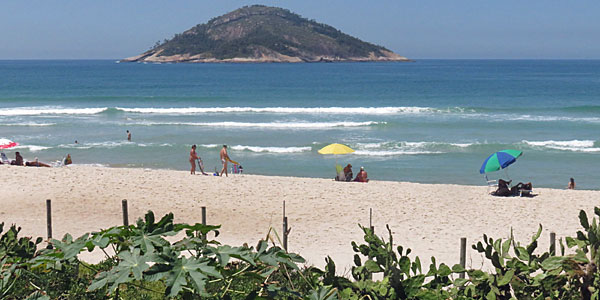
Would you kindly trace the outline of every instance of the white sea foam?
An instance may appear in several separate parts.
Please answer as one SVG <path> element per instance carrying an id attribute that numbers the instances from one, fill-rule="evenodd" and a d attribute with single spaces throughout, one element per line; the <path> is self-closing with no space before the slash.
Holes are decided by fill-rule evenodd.
<path id="1" fill-rule="evenodd" d="M 229 147 L 234 150 L 243 151 L 249 151 L 259 153 L 293 153 L 306 152 L 311 151 L 312 147 L 268 147 L 254 146 L 237 145 Z"/>
<path id="2" fill-rule="evenodd" d="M 59 148 L 76 149 L 80 149 L 101 148 L 113 148 L 125 145 L 134 145 L 135 143 L 125 141 L 121 142 L 108 141 L 106 142 L 94 142 L 90 143 L 68 144 L 62 144 L 58 146 Z"/>
<path id="3" fill-rule="evenodd" d="M 600 118 L 594 117 L 578 117 L 556 116 L 545 116 L 525 114 L 523 115 L 494 115 L 488 116 L 497 122 L 516 121 L 544 122 L 573 122 L 596 123 L 600 123 Z"/>
<path id="4" fill-rule="evenodd" d="M 531 141 L 523 140 L 522 143 L 535 147 L 547 148 L 552 149 L 567 151 L 580 152 L 600 152 L 600 147 L 594 147 L 596 141 L 590 140 L 581 140 L 559 141 L 550 140 L 546 141 Z"/>
<path id="5" fill-rule="evenodd" d="M 436 142 L 424 141 L 422 142 L 391 142 L 369 143 L 357 143 L 356 148 L 361 150 L 370 149 L 375 149 L 392 150 L 399 149 L 403 150 L 418 149 L 429 149 L 454 147 L 459 148 L 467 148 L 478 143 L 456 143 Z"/>
<path id="6" fill-rule="evenodd" d="M 367 122 L 287 122 L 272 122 L 268 123 L 248 122 L 140 122 L 135 124 L 139 125 L 150 126 L 168 125 L 179 126 L 192 126 L 215 127 L 234 127 L 257 128 L 281 128 L 318 129 L 341 127 L 361 127 L 382 124 L 388 124 L 385 122 L 365 121 Z"/>
<path id="7" fill-rule="evenodd" d="M 14 108 L 5 108 L 0 111 L 0 116 L 22 116 L 45 115 L 65 114 L 70 115 L 86 115 L 97 114 L 107 110 L 107 107 L 95 108 L 71 108 L 49 107 L 16 107 Z"/>
<path id="8" fill-rule="evenodd" d="M 451 111 L 449 110 L 436 109 L 428 107 L 312 107 L 308 108 L 302 107 L 215 107 L 198 107 L 176 108 L 132 108 L 116 107 L 116 109 L 126 112 L 136 113 L 157 114 L 190 114 L 213 113 L 265 113 L 288 114 L 365 114 L 369 115 L 386 114 L 399 114 L 403 113 L 408 114 L 441 112 Z"/>
<path id="9" fill-rule="evenodd" d="M 158 144 L 152 143 L 138 143 L 126 141 L 121 141 L 117 142 L 113 141 L 106 141 L 104 142 L 96 142 L 73 144 L 62 144 L 57 146 L 58 148 L 67 149 L 88 149 L 95 148 L 106 149 L 110 149 L 123 146 L 127 146 L 148 147 L 154 146 L 169 147 L 173 145 L 167 143 Z"/>
<path id="10" fill-rule="evenodd" d="M 14 149 L 27 149 L 31 152 L 37 152 L 53 148 L 51 147 L 42 146 L 34 145 L 20 145 L 13 148 Z"/>
<path id="11" fill-rule="evenodd" d="M 390 156 L 411 155 L 415 155 L 436 154 L 440 154 L 444 152 L 436 151 L 423 151 L 401 150 L 392 150 L 376 151 L 358 150 L 353 153 L 353 154 L 357 155 L 368 156 Z"/>
<path id="12" fill-rule="evenodd" d="M 406 142 L 401 144 L 405 145 L 406 147 L 419 148 L 427 148 L 445 146 L 462 148 L 466 148 L 470 146 L 474 145 L 474 143 L 455 143 L 435 142 Z"/>
<path id="13" fill-rule="evenodd" d="M 33 127 L 41 127 L 57 125 L 54 123 L 40 123 L 30 122 L 26 122 L 24 123 L 6 123 L 4 124 L 0 123 L 0 126 L 14 126 Z"/>
<path id="14" fill-rule="evenodd" d="M 205 144 L 203 145 L 199 145 L 200 147 L 207 148 L 216 148 L 222 145 L 214 144 Z"/>

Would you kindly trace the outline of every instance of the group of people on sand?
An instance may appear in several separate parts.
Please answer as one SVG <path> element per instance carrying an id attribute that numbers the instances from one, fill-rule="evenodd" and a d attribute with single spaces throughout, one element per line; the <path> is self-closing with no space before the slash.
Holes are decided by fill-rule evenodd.
<path id="1" fill-rule="evenodd" d="M 369 181 L 367 172 L 365 171 L 364 167 L 361 166 L 359 172 L 353 180 L 353 175 L 352 166 L 351 164 L 347 164 L 347 165 L 343 170 L 343 174 L 341 172 L 337 175 L 336 179 L 337 181 L 341 181 L 352 182 L 350 181 L 359 182 L 365 182 L 365 183 Z"/>
<path id="2" fill-rule="evenodd" d="M 498 179 L 498 186 L 497 190 L 493 191 L 491 194 L 495 196 L 522 196 L 533 197 L 532 191 L 533 187 L 531 182 L 525 183 L 519 182 L 517 185 L 510 187 L 512 180 L 506 181 L 502 179 Z M 567 189 L 575 189 L 576 184 L 575 183 L 574 178 L 571 177 L 567 185 Z"/>
<path id="3" fill-rule="evenodd" d="M 26 161 L 23 157 L 19 151 L 18 151 L 16 152 L 15 153 L 15 159 L 9 161 L 5 154 L 3 152 L 0 156 L 1 157 L 0 161 L 0 165 L 5 165 L 3 164 L 15 166 L 38 167 L 43 167 L 48 168 L 52 167 L 48 164 L 39 161 L 37 157 L 32 161 Z M 71 155 L 67 155 L 66 159 L 65 157 L 65 163 L 68 159 L 69 164 L 72 163 L 71 159 Z"/>
<path id="4" fill-rule="evenodd" d="M 223 145 L 222 149 L 220 151 L 219 155 L 222 165 L 222 170 L 219 172 L 215 172 L 214 176 L 222 176 L 224 173 L 228 178 L 228 162 L 233 162 L 229 156 L 227 150 L 227 145 Z M 210 175 L 204 172 L 202 159 L 197 155 L 196 150 L 197 146 L 194 144 L 191 148 L 189 159 L 191 166 L 191 174 L 195 176 L 196 165 L 196 161 L 199 163 L 200 170 L 203 175 Z"/>
<path id="5" fill-rule="evenodd" d="M 44 163 L 39 161 L 37 157 L 32 161 L 26 161 L 18 150 L 15 154 L 15 159 L 10 161 L 4 153 L 0 153 L 0 165 L 4 164 L 18 166 L 44 167 L 51 167 L 51 165 Z M 66 165 L 72 164 L 72 159 L 69 153 L 63 160 L 61 164 Z"/>
<path id="6" fill-rule="evenodd" d="M 531 182 L 525 183 L 519 182 L 516 186 L 509 187 L 512 181 L 513 180 L 506 181 L 502 179 L 498 179 L 498 187 L 496 191 L 492 192 L 492 195 L 499 196 L 505 196 L 503 197 L 512 196 L 524 196 L 529 197 L 533 196 L 532 191 L 533 187 Z"/>

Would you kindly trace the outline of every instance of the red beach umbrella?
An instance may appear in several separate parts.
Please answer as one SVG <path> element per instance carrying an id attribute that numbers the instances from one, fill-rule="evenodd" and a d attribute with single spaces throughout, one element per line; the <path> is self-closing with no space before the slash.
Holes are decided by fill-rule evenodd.
<path id="1" fill-rule="evenodd" d="M 1 138 L 0 139 L 0 149 L 6 149 L 18 146 L 18 143 L 12 141 L 7 139 Z"/>

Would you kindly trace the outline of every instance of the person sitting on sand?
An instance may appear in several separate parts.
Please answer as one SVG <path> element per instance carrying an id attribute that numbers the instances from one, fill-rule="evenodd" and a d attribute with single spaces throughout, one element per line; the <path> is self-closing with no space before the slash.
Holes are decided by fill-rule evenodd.
<path id="1" fill-rule="evenodd" d="M 352 166 L 351 164 L 348 164 L 343 170 L 345 178 L 345 179 L 347 182 L 351 181 L 353 177 Z"/>
<path id="2" fill-rule="evenodd" d="M 191 165 L 191 174 L 194 175 L 195 175 L 196 163 L 196 159 L 197 161 L 198 157 L 195 150 L 196 150 L 196 145 L 194 144 L 191 149 L 189 159 L 189 161 Z"/>
<path id="3" fill-rule="evenodd" d="M 496 191 L 492 192 L 492 195 L 499 196 L 508 196 L 512 195 L 512 192 L 510 188 L 509 190 L 509 185 L 512 181 L 513 180 L 507 181 L 500 179 L 498 181 L 498 188 Z"/>
<path id="4" fill-rule="evenodd" d="M 575 189 L 575 185 L 574 178 L 570 178 L 570 180 L 567 187 L 569 189 Z"/>
<path id="5" fill-rule="evenodd" d="M 39 161 L 37 157 L 36 156 L 35 161 L 31 162 L 27 162 L 26 161 L 25 166 L 40 167 L 51 167 L 50 165 L 40 162 Z"/>
<path id="6" fill-rule="evenodd" d="M 365 183 L 369 181 L 367 173 L 364 169 L 365 168 L 361 166 L 360 171 L 357 175 L 355 179 L 353 180 L 356 182 L 365 182 Z"/>
<path id="7" fill-rule="evenodd" d="M 525 183 L 520 182 L 516 185 L 514 186 L 509 190 L 511 191 L 511 195 L 516 196 L 527 196 L 529 197 L 533 195 L 531 194 L 532 188 L 532 184 L 531 182 Z"/>
<path id="8" fill-rule="evenodd" d="M 11 165 L 23 166 L 24 165 L 24 161 L 22 155 L 21 157 L 20 152 L 15 152 L 15 160 L 11 161 Z"/>
<path id="9" fill-rule="evenodd" d="M 70 155 L 71 154 L 67 154 L 67 155 L 64 160 L 63 164 L 65 165 L 69 165 L 72 164 L 72 159 Z"/>

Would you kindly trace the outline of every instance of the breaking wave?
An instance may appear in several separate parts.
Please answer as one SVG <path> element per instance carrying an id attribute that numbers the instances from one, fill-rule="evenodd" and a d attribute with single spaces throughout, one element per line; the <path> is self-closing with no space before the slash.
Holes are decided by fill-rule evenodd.
<path id="1" fill-rule="evenodd" d="M 366 156 L 388 156 L 409 155 L 413 155 L 436 154 L 441 154 L 445 152 L 437 151 L 426 151 L 404 150 L 400 150 L 392 151 L 394 150 L 374 151 L 358 150 L 353 153 L 353 154 Z"/>
<path id="2" fill-rule="evenodd" d="M 116 107 L 117 110 L 133 113 L 160 114 L 190 114 L 213 113 L 265 113 L 288 114 L 364 114 L 368 115 L 387 114 L 399 114 L 404 113 L 408 114 L 441 112 L 450 111 L 451 109 L 445 110 L 427 107 L 306 107 L 223 107 L 203 107 L 171 108 L 130 108 Z M 461 108 L 455 108 L 454 111 L 461 111 Z"/>
<path id="3" fill-rule="evenodd" d="M 40 123 L 30 122 L 27 122 L 23 123 L 6 123 L 4 124 L 0 123 L 0 126 L 7 126 L 11 127 L 15 126 L 32 127 L 43 127 L 56 125 L 56 123 Z"/>
<path id="4" fill-rule="evenodd" d="M 600 146 L 595 141 L 591 140 L 581 140 L 559 141 L 550 140 L 546 141 L 531 141 L 523 140 L 522 143 L 535 148 L 543 148 L 559 150 L 565 151 L 582 152 L 600 152 Z"/>
<path id="5" fill-rule="evenodd" d="M 155 126 L 165 125 L 186 126 L 220 127 L 233 127 L 256 128 L 283 128 L 318 129 L 341 127 L 362 127 L 388 124 L 386 122 L 365 121 L 367 122 L 290 122 L 271 122 L 267 123 L 249 122 L 148 122 L 134 123 L 138 125 Z"/>
<path id="6" fill-rule="evenodd" d="M 231 146 L 231 149 L 236 150 L 243 151 L 247 151 L 259 153 L 291 153 L 308 152 L 313 149 L 310 147 L 271 147 L 251 146 L 237 145 L 235 146 Z"/>
<path id="7" fill-rule="evenodd" d="M 107 107 L 93 108 L 69 108 L 47 107 L 17 107 L 15 108 L 3 108 L 0 112 L 0 116 L 23 116 L 46 115 L 90 115 L 102 113 L 108 109 Z"/>
<path id="8" fill-rule="evenodd" d="M 53 148 L 51 147 L 42 146 L 34 145 L 22 145 L 22 144 L 13 148 L 14 149 L 26 149 L 31 152 L 36 152 Z"/>

